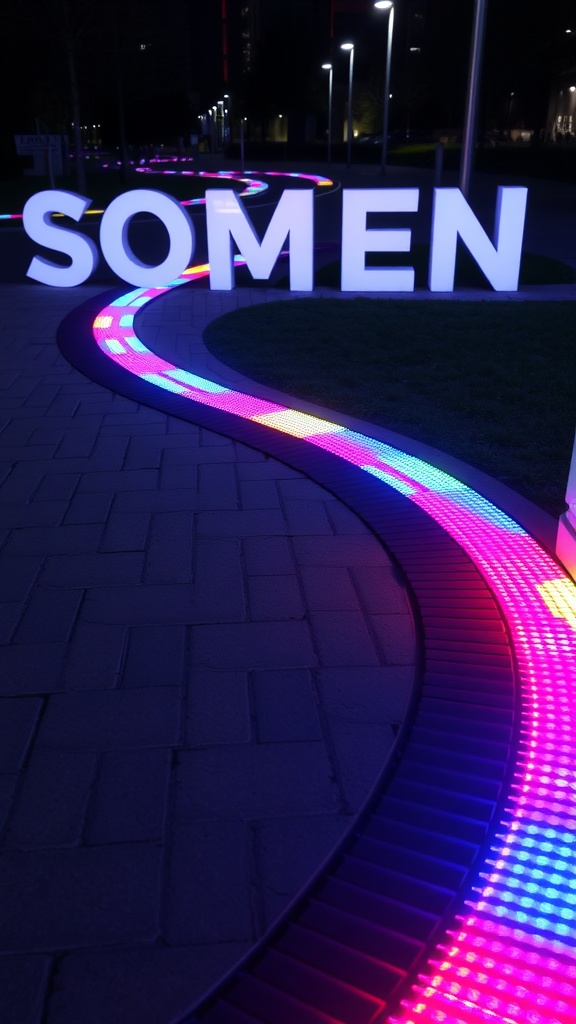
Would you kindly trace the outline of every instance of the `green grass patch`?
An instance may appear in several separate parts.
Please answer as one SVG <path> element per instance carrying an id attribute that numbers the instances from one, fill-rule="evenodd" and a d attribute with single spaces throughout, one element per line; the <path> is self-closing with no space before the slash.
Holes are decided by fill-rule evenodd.
<path id="1" fill-rule="evenodd" d="M 314 298 L 258 305 L 232 313 L 213 321 L 205 333 L 206 345 L 220 360 L 256 380 L 305 399 L 395 430 L 445 451 L 499 479 L 555 516 L 565 511 L 564 497 L 574 435 L 576 400 L 576 302 L 489 302 Z"/>

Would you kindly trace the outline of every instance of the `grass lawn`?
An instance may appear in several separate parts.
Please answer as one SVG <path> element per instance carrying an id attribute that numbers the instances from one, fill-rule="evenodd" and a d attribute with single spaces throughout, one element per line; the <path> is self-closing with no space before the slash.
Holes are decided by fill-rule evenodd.
<path id="1" fill-rule="evenodd" d="M 211 323 L 204 337 L 209 348 L 221 361 L 274 388 L 389 428 L 429 444 L 463 460 L 502 481 L 556 517 L 566 509 L 564 500 L 576 418 L 576 302 L 490 302 L 309 298 L 254 306 L 227 315 Z"/>

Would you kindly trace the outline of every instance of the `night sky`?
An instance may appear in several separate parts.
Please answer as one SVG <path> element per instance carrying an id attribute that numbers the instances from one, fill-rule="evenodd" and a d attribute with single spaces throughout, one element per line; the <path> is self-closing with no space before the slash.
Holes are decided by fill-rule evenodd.
<path id="1" fill-rule="evenodd" d="M 335 92 L 346 90 L 347 58 L 338 47 L 348 33 L 355 43 L 355 79 L 358 103 L 365 102 L 367 111 L 382 85 L 387 16 L 374 11 L 372 0 L 321 0 L 226 0 L 228 19 L 228 80 L 224 78 L 222 0 L 126 0 L 121 6 L 112 0 L 30 0 L 3 11 L 4 49 L 0 76 L 4 102 L 1 159 L 6 159 L 13 132 L 64 131 L 72 120 L 70 66 L 75 68 L 77 100 L 83 121 L 99 123 L 104 144 L 113 145 L 118 137 L 118 110 L 122 105 L 131 142 L 169 141 L 192 130 L 200 113 L 227 92 L 231 95 L 232 116 L 262 121 L 282 111 L 297 120 L 313 114 L 321 124 L 326 112 L 326 77 L 319 68 L 324 60 L 333 59 Z M 515 92 L 515 120 L 535 129 L 544 123 L 551 83 L 560 68 L 576 67 L 576 5 L 574 0 L 548 0 L 545 6 L 522 0 L 489 0 L 481 114 L 488 125 L 503 121 L 510 92 Z M 462 122 L 474 0 L 397 0 L 391 89 L 397 101 L 391 105 L 391 128 L 402 126 L 408 110 L 413 127 L 459 127 Z M 250 68 L 242 65 L 241 7 L 251 6 Z"/>

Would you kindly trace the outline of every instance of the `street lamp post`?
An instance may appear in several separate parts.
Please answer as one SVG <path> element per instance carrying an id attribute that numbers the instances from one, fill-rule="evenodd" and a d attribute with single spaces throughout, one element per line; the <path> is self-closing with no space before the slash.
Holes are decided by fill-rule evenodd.
<path id="1" fill-rule="evenodd" d="M 390 75 L 394 21 L 394 8 L 392 0 L 376 0 L 374 7 L 380 10 L 389 10 L 387 41 L 387 49 L 383 101 L 382 151 L 381 160 L 381 174 L 385 175 L 386 172 L 388 141 L 389 101 L 390 93 Z"/>
<path id="2" fill-rule="evenodd" d="M 332 132 L 332 103 L 333 81 L 333 67 L 331 63 L 324 63 L 321 68 L 329 71 L 328 104 L 328 132 L 327 155 L 327 162 L 329 166 L 331 162 Z"/>
<path id="3" fill-rule="evenodd" d="M 347 139 L 347 166 L 351 167 L 351 150 L 353 130 L 352 100 L 353 92 L 353 74 L 354 52 L 354 44 L 350 42 L 341 44 L 341 49 L 349 51 L 349 73 L 348 96 L 348 116 Z"/>
<path id="4" fill-rule="evenodd" d="M 486 16 L 487 0 L 475 0 L 474 19 L 466 104 L 466 111 L 460 175 L 460 189 L 464 197 L 468 196 L 476 143 L 476 132 L 479 88 L 480 84 L 485 23 Z"/>

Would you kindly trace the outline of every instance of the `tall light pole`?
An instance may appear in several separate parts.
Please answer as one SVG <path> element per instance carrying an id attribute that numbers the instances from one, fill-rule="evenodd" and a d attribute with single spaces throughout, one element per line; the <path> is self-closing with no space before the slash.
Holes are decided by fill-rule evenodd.
<path id="1" fill-rule="evenodd" d="M 331 63 L 326 63 L 322 65 L 322 69 L 329 71 L 328 104 L 328 132 L 327 155 L 327 162 L 329 166 L 331 162 L 332 130 L 332 103 L 333 81 L 333 67 Z"/>
<path id="2" fill-rule="evenodd" d="M 390 93 L 390 75 L 394 21 L 394 8 L 392 0 L 376 0 L 374 6 L 376 9 L 389 11 L 387 38 L 387 47 L 383 102 L 382 150 L 381 161 L 381 174 L 385 175 L 386 172 L 388 141 L 389 101 Z"/>
<path id="3" fill-rule="evenodd" d="M 348 116 L 347 139 L 347 166 L 351 167 L 351 150 L 353 130 L 352 102 L 353 92 L 353 74 L 354 52 L 354 44 L 350 42 L 346 42 L 341 45 L 341 49 L 349 51 L 349 73 L 348 96 Z"/>
<path id="4" fill-rule="evenodd" d="M 477 114 L 478 106 L 478 95 L 481 75 L 484 34 L 487 0 L 475 0 L 473 29 L 470 62 L 469 67 L 464 133 L 460 173 L 460 189 L 463 195 L 467 197 L 469 190 L 476 143 Z"/>

